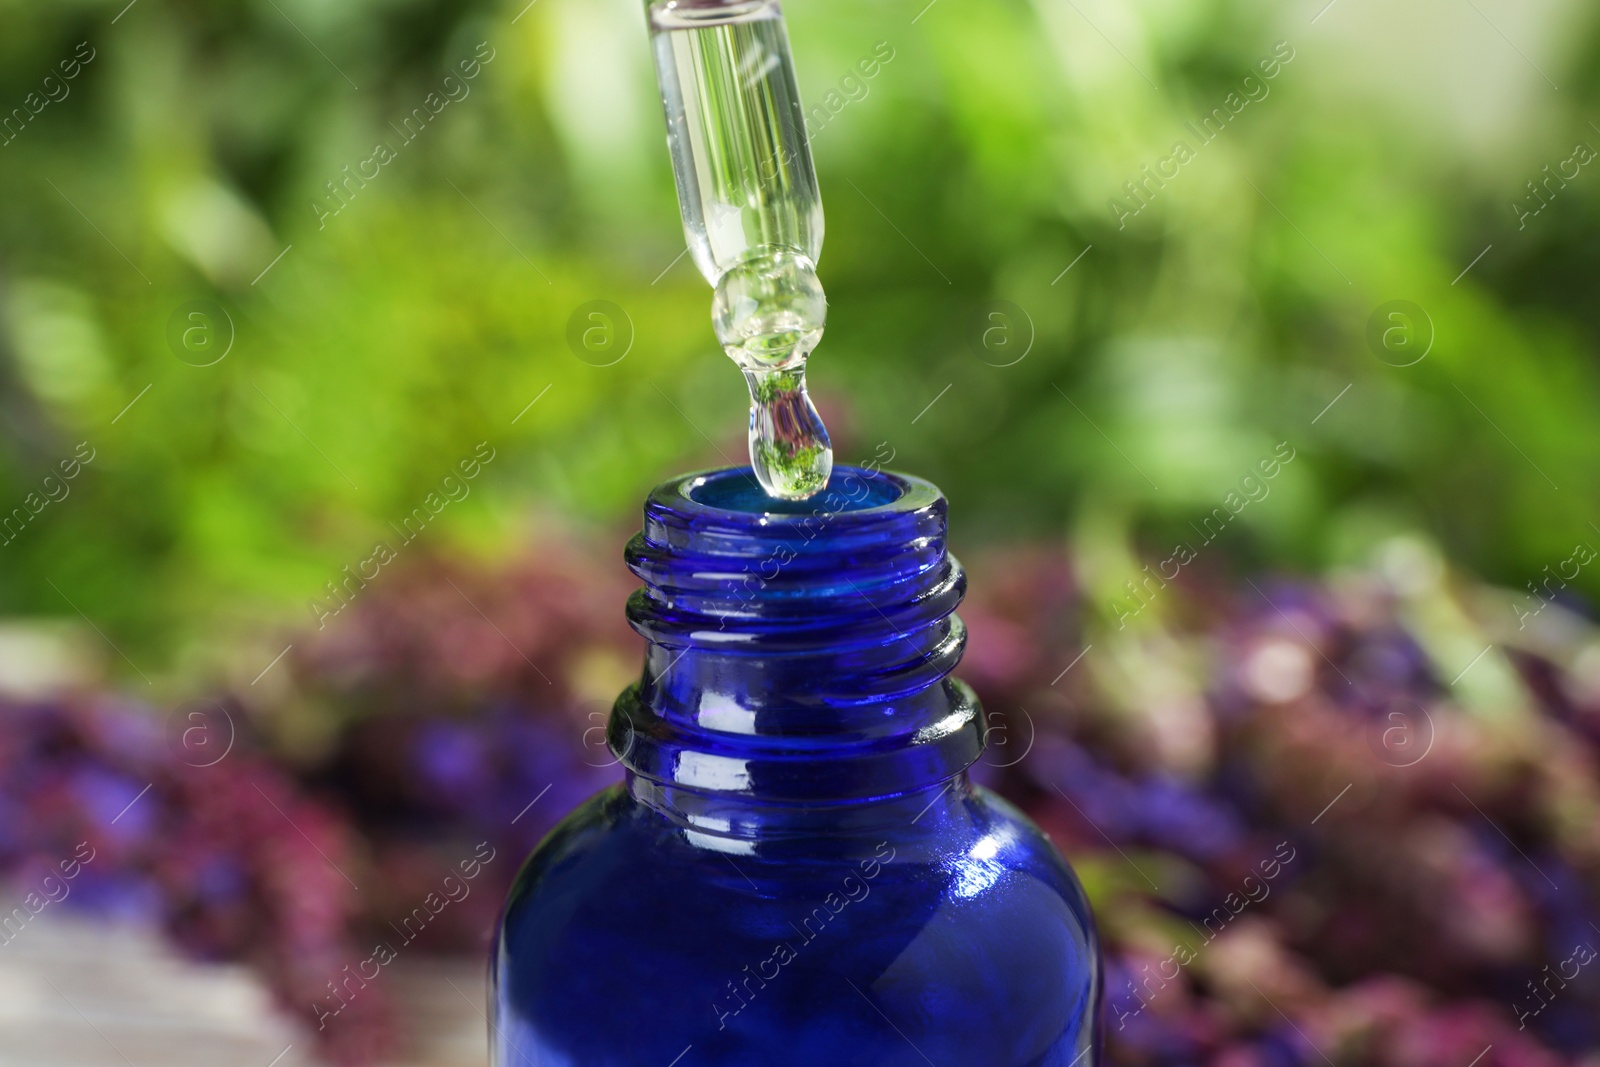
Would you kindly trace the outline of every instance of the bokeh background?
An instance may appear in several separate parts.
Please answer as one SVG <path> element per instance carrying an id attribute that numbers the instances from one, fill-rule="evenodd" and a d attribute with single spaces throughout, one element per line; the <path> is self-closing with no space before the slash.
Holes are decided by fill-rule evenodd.
<path id="1" fill-rule="evenodd" d="M 820 268 L 831 319 L 809 377 L 844 461 L 884 458 L 943 487 L 972 584 L 966 676 L 986 699 L 996 742 L 976 774 L 1029 809 L 1073 860 L 1094 900 L 1108 951 L 1107 1061 L 1120 1064 L 1370 1064 L 1452 1067 L 1600 1063 L 1600 565 L 1596 261 L 1600 254 L 1600 11 L 1580 0 L 792 0 L 787 11 L 830 226 Z M 641 8 L 634 0 L 57 0 L 0 0 L 0 863 L 0 1064 L 482 1064 L 482 950 L 515 864 L 565 810 L 618 775 L 597 728 L 641 651 L 622 621 L 622 547 L 649 487 L 678 472 L 743 460 L 744 385 L 709 330 L 709 291 L 684 252 Z M 480 846 L 494 853 L 474 887 L 345 1004 L 328 988 Z"/>

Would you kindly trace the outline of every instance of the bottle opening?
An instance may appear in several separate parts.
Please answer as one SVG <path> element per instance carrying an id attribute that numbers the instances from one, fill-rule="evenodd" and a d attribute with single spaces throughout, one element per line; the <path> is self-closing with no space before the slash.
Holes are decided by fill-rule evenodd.
<path id="1" fill-rule="evenodd" d="M 803 500 L 784 500 L 769 496 L 749 467 L 715 472 L 693 478 L 684 489 L 684 495 L 693 502 L 706 508 L 747 514 L 816 515 L 866 511 L 894 504 L 906 494 L 909 484 L 893 475 L 856 468 L 838 468 L 827 486 L 813 497 Z"/>

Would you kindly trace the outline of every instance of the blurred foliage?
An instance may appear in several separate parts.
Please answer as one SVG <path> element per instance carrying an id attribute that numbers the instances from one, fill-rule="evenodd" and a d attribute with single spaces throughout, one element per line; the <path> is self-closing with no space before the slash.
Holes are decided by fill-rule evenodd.
<path id="1" fill-rule="evenodd" d="M 958 542 L 1090 528 L 1162 558 L 1282 441 L 1299 457 L 1224 535 L 1224 554 L 1258 563 L 1331 566 L 1397 531 L 1422 530 L 1489 577 L 1518 589 L 1590 537 L 1597 454 L 1594 273 L 1600 178 L 1587 167 L 1521 228 L 1510 204 L 1583 141 L 1599 145 L 1595 17 L 1578 2 L 1386 5 L 1084 0 L 793 1 L 788 12 L 804 93 L 813 108 L 884 41 L 894 57 L 812 134 L 832 232 L 820 266 L 833 317 L 811 375 L 846 461 L 889 441 L 898 467 L 934 478 L 952 497 Z M 63 0 L 45 6 L 0 0 L 0 110 L 56 94 L 0 150 L 1 510 L 19 506 L 85 441 L 96 458 L 4 548 L 0 608 L 15 614 L 90 617 L 144 673 L 213 667 L 268 620 L 312 623 L 305 603 L 360 562 L 409 514 L 483 441 L 497 457 L 422 535 L 430 551 L 500 554 L 543 512 L 617 530 L 650 486 L 673 472 L 742 459 L 744 392 L 708 327 L 709 292 L 685 260 L 640 7 L 634 0 L 343 0 Z M 574 309 L 601 298 L 625 308 L 634 337 L 626 359 L 605 368 L 577 358 L 565 340 Z M 1420 364 L 1392 367 L 1366 341 L 1373 309 L 1401 298 L 1423 307 L 1437 335 Z M 238 335 L 225 360 L 196 368 L 169 346 L 169 319 L 195 299 L 225 307 Z M 1295 57 L 1204 146 L 1185 126 L 1221 106 L 1282 40 Z M 1122 229 L 1107 203 L 1181 139 L 1196 153 Z M 409 144 L 395 131 L 483 42 L 493 57 Z M 333 216 L 329 188 L 384 140 L 397 154 Z M 1004 359 L 981 347 L 996 299 L 1024 309 Z M 82 41 L 95 55 L 70 82 L 58 79 Z"/>

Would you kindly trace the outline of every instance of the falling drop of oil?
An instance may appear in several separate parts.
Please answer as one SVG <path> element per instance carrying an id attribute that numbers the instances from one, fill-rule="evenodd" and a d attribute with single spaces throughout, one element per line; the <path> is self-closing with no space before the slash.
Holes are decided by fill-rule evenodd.
<path id="1" fill-rule="evenodd" d="M 804 500 L 816 494 L 827 485 L 833 465 L 832 448 L 824 425 L 806 391 L 803 367 L 788 371 L 744 371 L 752 397 L 749 433 L 750 458 L 758 480 L 769 495 L 783 499 Z"/>
<path id="2" fill-rule="evenodd" d="M 750 392 L 749 451 L 756 477 L 769 496 L 798 501 L 813 496 L 827 485 L 834 461 L 828 433 L 806 389 L 805 363 L 822 336 L 826 318 L 826 300 L 811 260 L 798 252 L 782 248 L 764 250 L 727 271 L 717 284 L 713 305 L 713 324 L 725 351 L 742 369 Z"/>

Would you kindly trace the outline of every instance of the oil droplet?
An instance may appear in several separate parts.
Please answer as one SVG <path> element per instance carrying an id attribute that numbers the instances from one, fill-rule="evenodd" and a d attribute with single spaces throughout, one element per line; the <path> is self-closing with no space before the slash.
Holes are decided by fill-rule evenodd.
<path id="1" fill-rule="evenodd" d="M 806 390 L 803 367 L 785 371 L 744 371 L 752 398 L 749 432 L 750 457 L 757 479 L 769 495 L 782 499 L 803 500 L 815 495 L 827 485 L 833 465 L 832 447 L 825 427 Z"/>
<path id="2" fill-rule="evenodd" d="M 750 459 L 758 480 L 769 495 L 788 500 L 807 499 L 823 489 L 831 476 L 833 453 L 827 431 L 805 388 L 805 362 L 821 339 L 826 319 L 826 300 L 811 259 L 790 249 L 766 248 L 726 272 L 718 282 L 713 303 L 713 321 L 720 343 L 744 373 L 751 397 L 749 432 Z"/>

